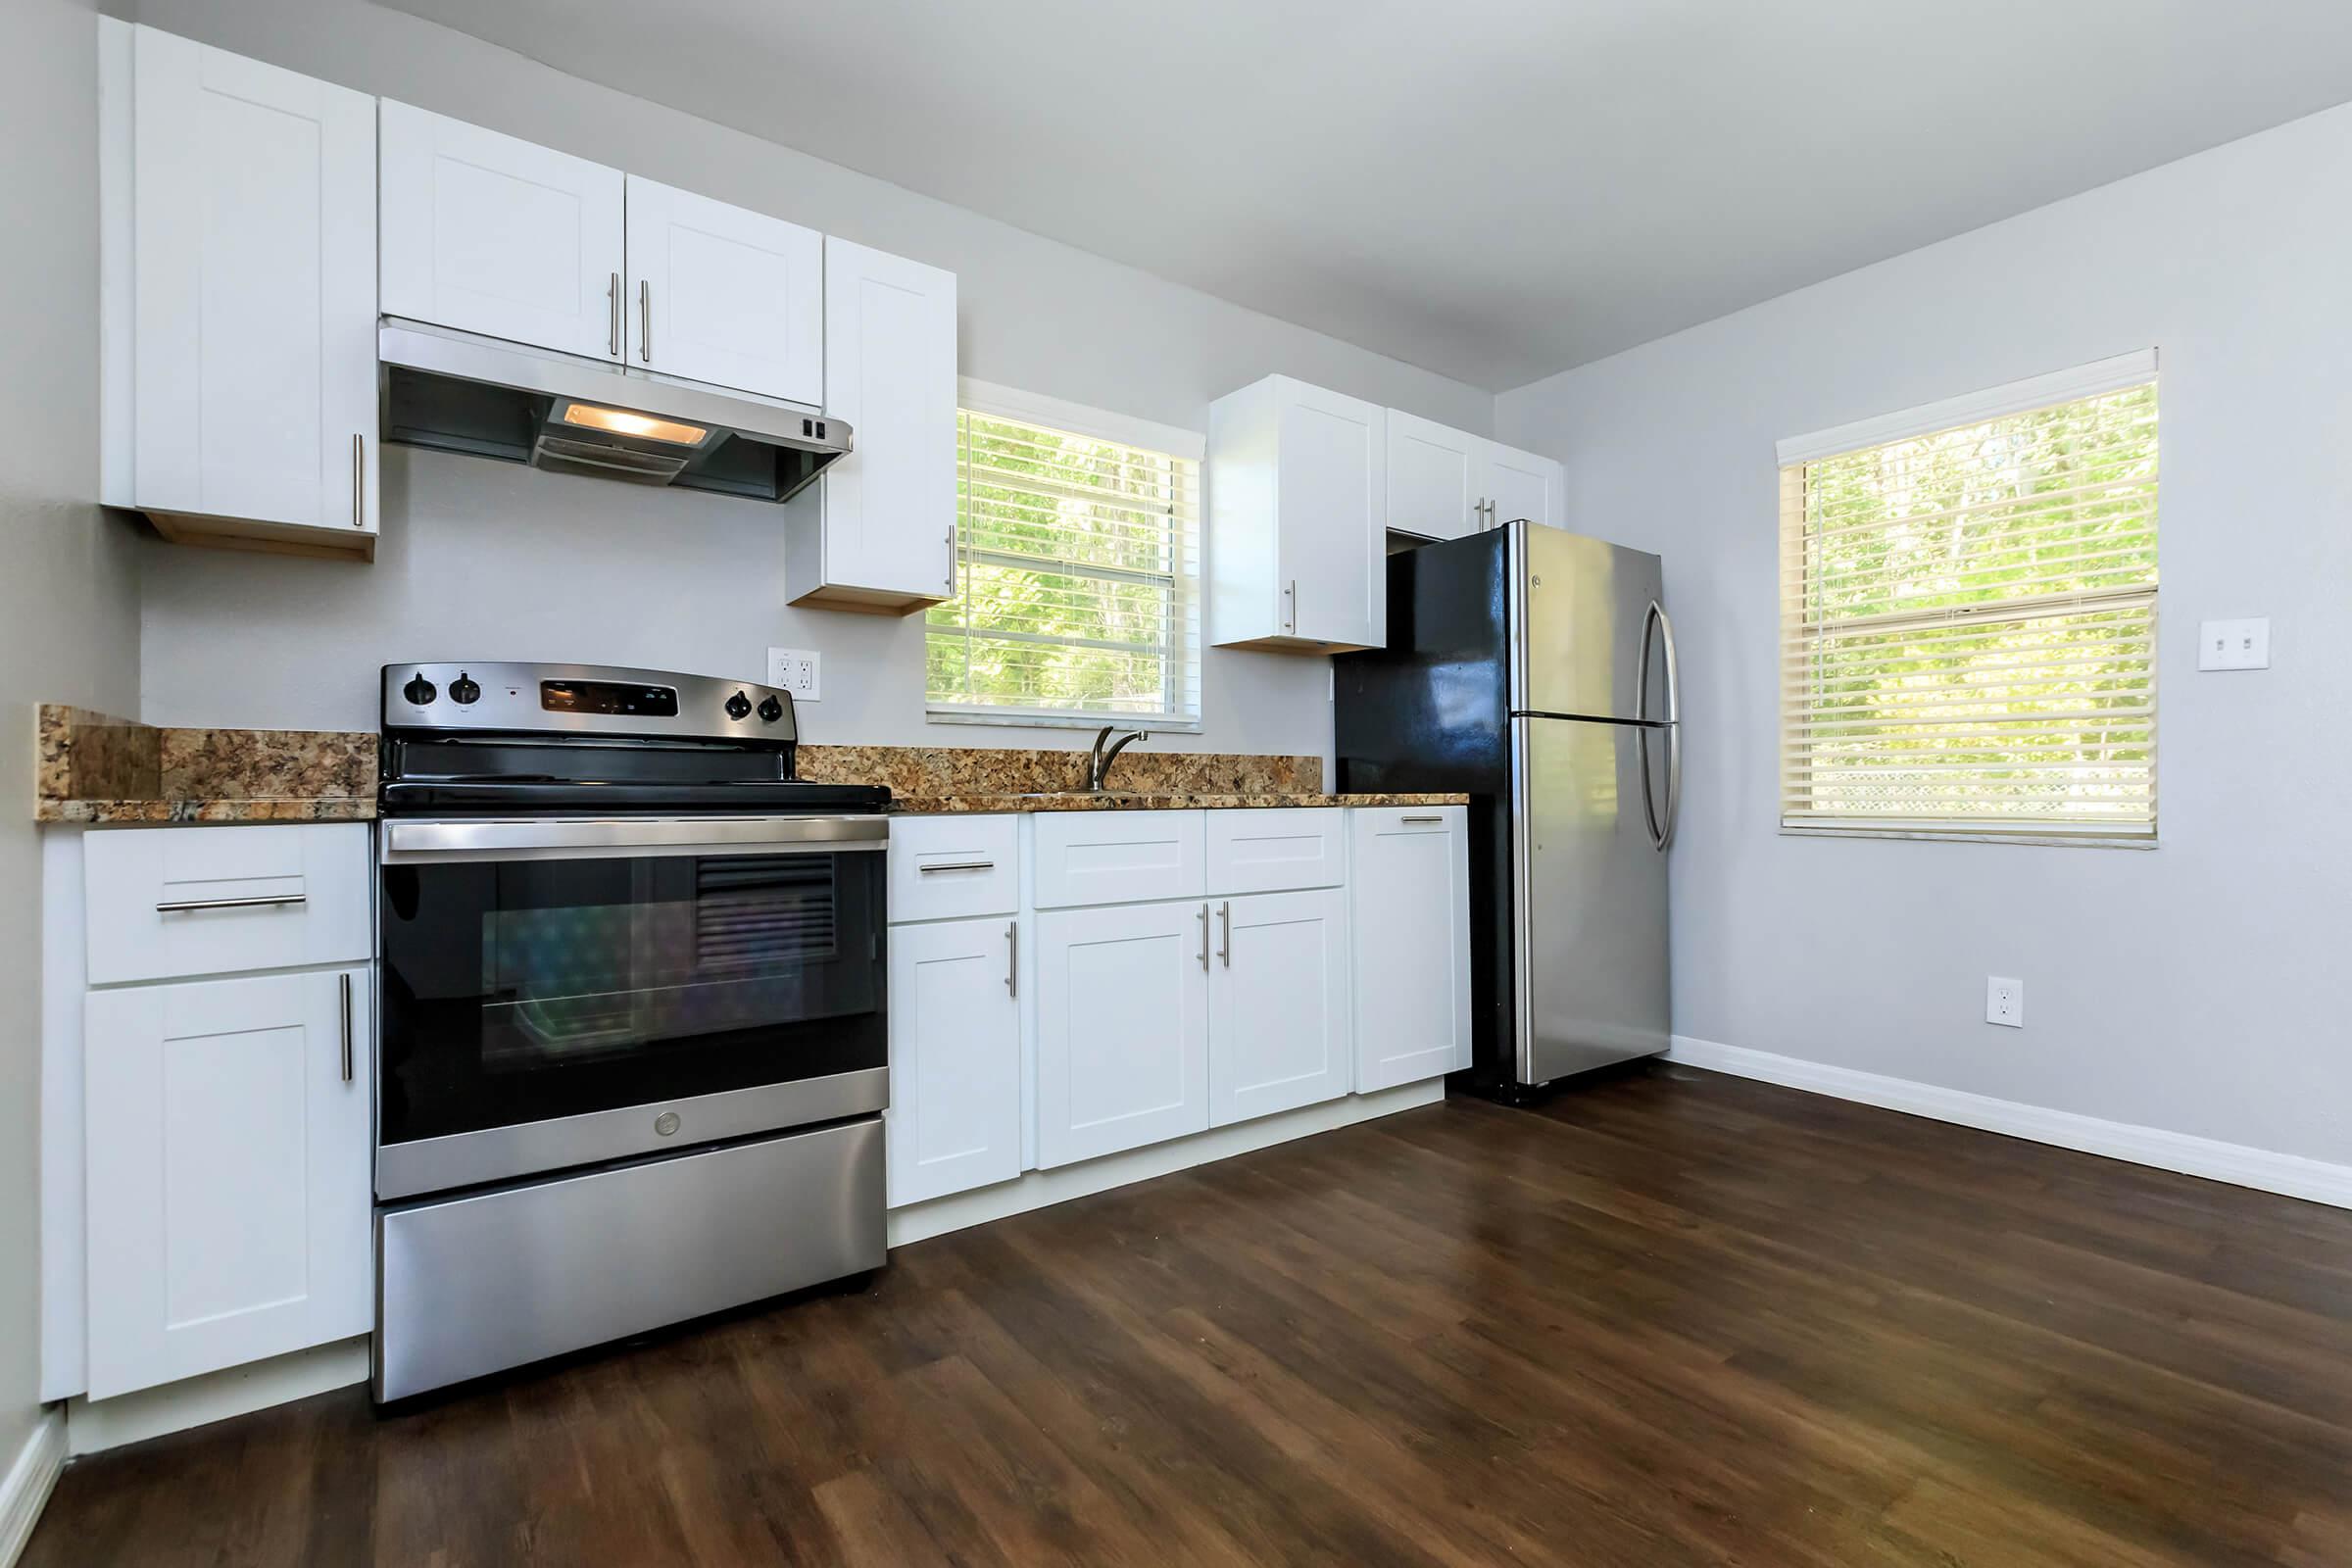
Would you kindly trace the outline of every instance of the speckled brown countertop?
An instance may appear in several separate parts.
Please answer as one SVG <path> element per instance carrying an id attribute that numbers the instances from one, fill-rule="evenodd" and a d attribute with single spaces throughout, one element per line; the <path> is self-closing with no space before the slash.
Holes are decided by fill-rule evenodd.
<path id="1" fill-rule="evenodd" d="M 374 817 L 378 746 L 374 733 L 161 728 L 61 705 L 40 705 L 36 720 L 36 820 L 92 823 L 238 822 L 358 820 Z"/>
<path id="2" fill-rule="evenodd" d="M 41 705 L 37 721 L 36 818 L 56 822 L 124 823 L 364 820 L 375 816 L 378 738 L 371 732 L 160 728 L 61 705 Z M 1466 804 L 1462 794 L 1323 794 L 1323 764 L 1318 757 L 1127 751 L 1114 763 L 1112 791 L 1082 794 L 1086 753 L 1068 749 L 808 745 L 798 749 L 799 776 L 821 782 L 883 783 L 893 790 L 895 809 L 907 814 L 1312 807 L 1411 807 Z"/>
<path id="3" fill-rule="evenodd" d="M 908 814 L 959 814 L 1131 809 L 1244 808 L 1344 807 L 1374 808 L 1433 807 L 1468 804 L 1468 795 L 1438 793 L 1379 793 L 1344 794 L 1310 793 L 1154 792 L 1110 790 L 1098 793 L 1062 793 L 1040 795 L 1004 795 L 977 794 L 899 797 L 893 800 L 893 810 Z"/>

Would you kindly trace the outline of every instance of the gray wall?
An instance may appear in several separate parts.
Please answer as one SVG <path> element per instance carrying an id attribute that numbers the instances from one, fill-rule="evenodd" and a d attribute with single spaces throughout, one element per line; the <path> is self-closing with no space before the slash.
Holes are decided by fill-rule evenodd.
<path id="1" fill-rule="evenodd" d="M 385 462 L 383 545 L 373 566 L 264 558 L 153 544 L 142 552 L 143 716 L 154 723 L 369 727 L 377 664 L 413 658 L 571 659 L 757 676 L 768 645 L 817 648 L 825 657 L 822 701 L 804 711 L 811 740 L 946 744 L 1070 744 L 1072 733 L 924 724 L 920 622 L 786 609 L 776 514 L 745 504 L 530 472 L 485 462 L 392 449 Z M 494 127 L 954 270 L 960 280 L 960 368 L 975 377 L 1201 430 L 1213 397 L 1277 370 L 1485 433 L 1494 408 L 1489 394 L 692 117 L 582 81 L 433 24 L 348 0 L 126 0 L 108 9 L 254 57 Z M 1167 746 L 1257 752 L 1329 750 L 1328 676 L 1324 662 L 1211 650 L 1203 671 L 1204 733 Z"/>
<path id="2" fill-rule="evenodd" d="M 1687 672 L 1690 772 L 1673 871 L 1676 1029 L 1682 1034 L 2118 1120 L 2352 1162 L 2352 964 L 2346 963 L 2352 714 L 2352 294 L 2344 274 L 2352 247 L 2352 107 L 2328 112 L 1857 272 L 1502 396 L 1497 435 L 1565 460 L 1572 526 L 1662 552 Z M 2161 352 L 2161 847 L 2153 852 L 1806 839 L 1776 831 L 1776 440 L 2153 344 Z M 2265 673 L 2198 674 L 2193 640 L 2200 617 L 2274 616 L 2274 667 Z M 2025 978 L 2028 1026 L 2020 1033 L 1981 1023 L 1986 974 Z"/>
<path id="3" fill-rule="evenodd" d="M 9 672 L 0 704 L 0 1470 L 14 1462 L 36 1415 L 38 1060 L 39 849 L 31 814 L 32 700 L 68 701 L 126 714 L 137 703 L 138 627 L 130 526 L 99 514 L 96 495 L 97 317 L 95 27 L 87 7 L 63 0 L 0 0 L 0 212 L 12 216 L 0 254 L 0 668 Z"/>

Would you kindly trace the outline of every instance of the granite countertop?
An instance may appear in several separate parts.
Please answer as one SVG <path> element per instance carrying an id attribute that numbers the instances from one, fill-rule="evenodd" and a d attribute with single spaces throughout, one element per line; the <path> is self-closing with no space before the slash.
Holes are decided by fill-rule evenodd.
<path id="1" fill-rule="evenodd" d="M 172 728 L 152 726 L 62 705 L 41 705 L 37 710 L 35 818 L 42 821 L 93 823 L 234 822 L 365 820 L 375 816 L 378 738 L 371 732 L 339 732 Z"/>
<path id="2" fill-rule="evenodd" d="M 1099 810 L 1360 807 L 1365 808 L 1432 807 L 1469 804 L 1466 793 L 1366 793 L 1345 794 L 1270 792 L 1160 792 L 1109 790 L 1098 793 L 1070 792 L 1048 794 L 964 794 L 894 798 L 893 810 L 907 814 L 959 814 Z"/>
<path id="3" fill-rule="evenodd" d="M 160 728 L 61 705 L 41 705 L 37 714 L 36 820 L 86 823 L 173 823 L 368 820 L 376 815 L 377 736 L 371 732 Z M 895 811 L 910 814 L 1314 807 L 1406 807 L 1467 804 L 1459 794 L 1328 794 L 1319 757 L 1127 751 L 1115 762 L 1113 790 L 1083 793 L 1086 753 L 1069 749 L 808 745 L 798 748 L 799 776 L 818 782 L 880 783 L 891 787 Z"/>

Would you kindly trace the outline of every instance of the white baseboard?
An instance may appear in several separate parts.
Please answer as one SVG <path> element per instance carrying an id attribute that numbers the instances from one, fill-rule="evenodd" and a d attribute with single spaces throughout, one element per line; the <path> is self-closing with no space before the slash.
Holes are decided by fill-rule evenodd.
<path id="1" fill-rule="evenodd" d="M 65 1419 L 61 1410 L 44 1410 L 0 1483 L 0 1568 L 13 1568 L 30 1538 L 42 1510 L 65 1466 L 68 1455 Z"/>
<path id="2" fill-rule="evenodd" d="M 366 1381 L 369 1374 L 369 1338 L 360 1336 L 98 1401 L 76 1396 L 67 1404 L 66 1435 L 72 1454 L 82 1455 L 215 1422 Z"/>
<path id="3" fill-rule="evenodd" d="M 2109 1120 L 1679 1035 L 1673 1037 L 1669 1060 L 2055 1146 L 2345 1208 L 2352 1208 L 2352 1167 L 2170 1131 Z"/>
<path id="4" fill-rule="evenodd" d="M 893 1210 L 888 1216 L 887 1245 L 896 1247 L 1355 1123 L 1444 1100 L 1444 1079 L 1431 1080 L 1336 1100 L 1071 1165 L 1027 1172 L 1015 1180 Z"/>

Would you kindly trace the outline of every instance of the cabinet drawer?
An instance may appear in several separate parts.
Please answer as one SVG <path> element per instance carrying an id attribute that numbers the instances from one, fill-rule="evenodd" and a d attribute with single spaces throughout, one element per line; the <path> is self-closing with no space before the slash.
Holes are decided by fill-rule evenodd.
<path id="1" fill-rule="evenodd" d="M 1205 892 L 1203 813 L 1198 810 L 1156 811 L 1107 810 L 1041 813 L 1036 817 L 1034 902 L 1037 908 L 1201 897 Z"/>
<path id="2" fill-rule="evenodd" d="M 1352 808 L 1360 846 L 1364 834 L 1386 835 L 1419 833 L 1442 834 L 1465 832 L 1467 808 L 1461 806 L 1394 808 Z"/>
<path id="3" fill-rule="evenodd" d="M 1017 817 L 1012 815 L 947 815 L 895 818 L 891 823 L 889 853 L 889 917 L 892 923 L 1011 913 L 1018 907 Z"/>
<path id="4" fill-rule="evenodd" d="M 101 984 L 365 960 L 370 954 L 368 828 L 361 823 L 236 826 L 188 826 L 90 831 L 84 843 L 88 981 Z"/>
<path id="5" fill-rule="evenodd" d="M 1282 808 L 1221 809 L 1205 812 L 1208 893 L 1213 896 L 1298 890 L 1339 886 L 1345 881 L 1343 811 L 1339 808 Z"/>

